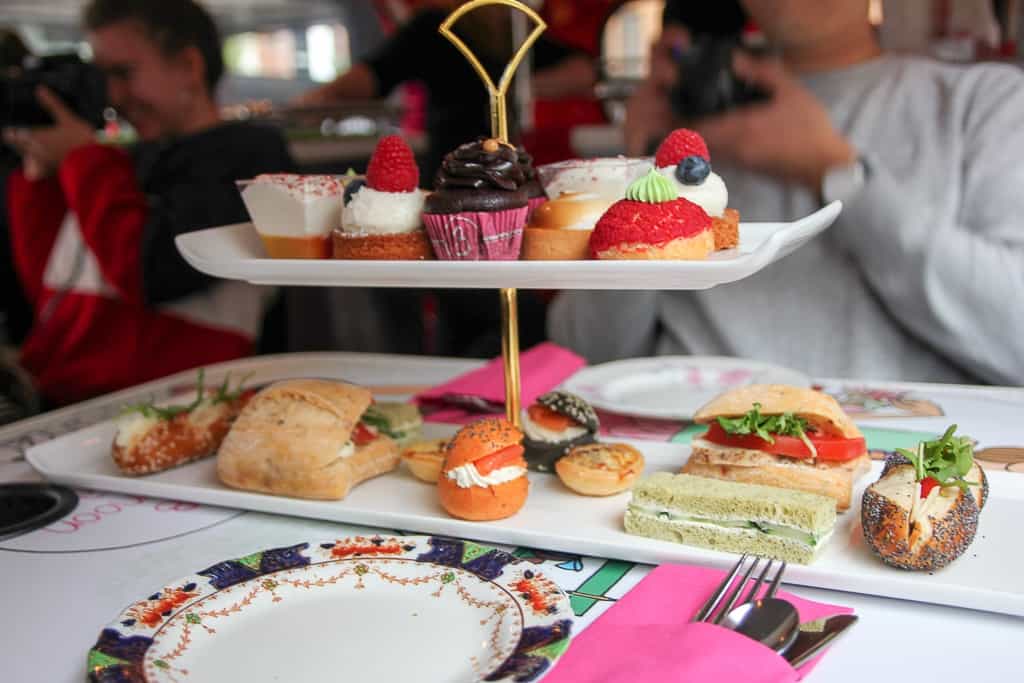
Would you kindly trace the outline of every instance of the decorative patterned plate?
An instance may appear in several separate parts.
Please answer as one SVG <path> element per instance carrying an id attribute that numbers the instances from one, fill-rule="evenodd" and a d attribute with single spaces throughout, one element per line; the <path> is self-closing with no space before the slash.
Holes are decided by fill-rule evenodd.
<path id="1" fill-rule="evenodd" d="M 579 395 L 598 408 L 625 415 L 667 419 L 690 419 L 701 406 L 722 392 L 743 385 L 755 383 L 775 383 L 809 386 L 809 377 L 797 371 L 762 362 L 729 357 L 703 356 L 659 356 L 615 361 L 584 368 L 568 379 L 564 385 L 566 389 Z"/>
<path id="2" fill-rule="evenodd" d="M 372 680 L 461 681 L 534 681 L 544 674 L 568 646 L 573 619 L 568 597 L 533 565 L 501 550 L 466 541 L 426 536 L 359 536 L 318 544 L 305 543 L 224 561 L 171 584 L 130 606 L 105 628 L 87 657 L 90 681 L 145 681 L 149 683 Z"/>

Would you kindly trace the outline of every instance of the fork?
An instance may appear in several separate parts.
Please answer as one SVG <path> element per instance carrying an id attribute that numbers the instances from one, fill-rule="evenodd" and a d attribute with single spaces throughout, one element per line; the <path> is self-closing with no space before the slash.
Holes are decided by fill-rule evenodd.
<path id="1" fill-rule="evenodd" d="M 722 581 L 691 621 L 719 624 L 736 605 L 751 602 L 755 600 L 774 563 L 773 559 L 767 559 L 760 574 L 744 595 L 744 585 L 749 581 L 755 570 L 764 558 L 752 555 L 752 562 L 747 566 L 742 578 L 733 585 L 736 577 L 742 570 L 748 558 L 748 554 L 743 554 L 726 577 Z M 786 562 L 781 562 L 763 598 L 770 598 L 775 596 L 786 566 Z"/>

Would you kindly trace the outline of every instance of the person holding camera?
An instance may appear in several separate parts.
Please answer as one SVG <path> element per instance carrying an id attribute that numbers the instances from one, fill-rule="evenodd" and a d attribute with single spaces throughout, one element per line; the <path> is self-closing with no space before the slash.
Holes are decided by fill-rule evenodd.
<path id="1" fill-rule="evenodd" d="M 51 90 L 40 86 L 35 93 L 53 124 L 39 127 L 6 126 L 3 139 L 20 153 L 23 165 L 7 181 L 9 227 L 16 269 L 35 310 L 33 327 L 21 347 L 20 361 L 32 375 L 45 400 L 52 406 L 72 402 L 197 366 L 240 357 L 250 353 L 262 319 L 265 293 L 249 284 L 216 281 L 190 268 L 175 249 L 174 238 L 183 232 L 247 219 L 233 181 L 266 172 L 287 170 L 292 165 L 282 136 L 275 130 L 246 123 L 223 123 L 214 94 L 223 69 L 218 33 L 210 15 L 192 0 L 92 0 L 84 10 L 84 22 L 96 65 L 104 74 L 109 104 L 137 130 L 140 143 L 129 151 L 98 143 L 87 112 L 75 111 Z"/>
<path id="2" fill-rule="evenodd" d="M 883 54 L 869 21 L 867 0 L 745 0 L 741 3 L 764 34 L 776 58 L 760 60 L 737 54 L 734 77 L 765 92 L 767 97 L 694 118 L 671 110 L 670 86 L 664 81 L 673 45 L 660 44 L 663 61 L 646 86 L 628 127 L 636 126 L 655 138 L 679 124 L 696 129 L 705 137 L 715 169 L 729 187 L 729 205 L 738 208 L 745 222 L 797 219 L 836 199 L 845 204 L 834 227 L 781 261 L 744 280 L 697 292 L 569 292 L 555 299 L 548 314 L 550 336 L 596 361 L 656 354 L 730 355 L 779 363 L 819 376 L 958 382 L 1024 383 L 1024 305 L 1024 197 L 1019 188 L 1024 186 L 1024 77 L 1017 67 L 995 64 L 949 65 L 926 58 Z M 676 39 L 692 38 L 675 29 Z"/>

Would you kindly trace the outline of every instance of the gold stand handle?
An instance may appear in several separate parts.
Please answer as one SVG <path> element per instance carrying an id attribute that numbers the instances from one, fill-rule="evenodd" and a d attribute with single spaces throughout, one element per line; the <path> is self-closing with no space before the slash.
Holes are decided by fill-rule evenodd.
<path id="1" fill-rule="evenodd" d="M 508 143 L 508 129 L 505 97 L 516 70 L 532 45 L 546 28 L 546 24 L 535 11 L 517 0 L 472 0 L 463 4 L 449 15 L 441 24 L 439 32 L 459 50 L 478 74 L 489 94 L 492 135 L 503 143 Z M 471 50 L 452 30 L 456 22 L 467 13 L 488 5 L 505 5 L 520 13 L 533 22 L 534 26 L 507 63 L 498 84 L 494 83 L 487 71 Z M 520 382 L 517 292 L 515 288 L 502 288 L 500 292 L 502 325 L 502 352 L 504 371 L 506 418 L 518 428 L 521 427 L 520 410 Z"/>
<path id="2" fill-rule="evenodd" d="M 520 408 L 521 387 L 520 382 L 518 318 L 517 309 L 517 290 L 513 288 L 504 288 L 499 291 L 501 303 L 502 351 L 504 374 L 506 414 L 508 420 L 519 429 L 521 427 Z"/>

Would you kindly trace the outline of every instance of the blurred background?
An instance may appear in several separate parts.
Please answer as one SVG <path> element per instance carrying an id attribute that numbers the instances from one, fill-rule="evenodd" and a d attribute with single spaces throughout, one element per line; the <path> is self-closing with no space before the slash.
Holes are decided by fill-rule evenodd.
<path id="1" fill-rule="evenodd" d="M 409 83 L 384 100 L 351 103 L 328 110 L 286 111 L 283 104 L 316 85 L 329 82 L 371 52 L 417 10 L 432 4 L 430 0 L 205 0 L 222 29 L 227 76 L 221 85 L 220 100 L 232 117 L 266 117 L 283 125 L 294 157 L 305 172 L 342 172 L 350 166 L 363 167 L 378 136 L 399 131 L 420 151 L 424 145 L 424 91 Z M 623 102 L 647 73 L 649 47 L 660 31 L 664 0 L 548 0 L 533 3 L 548 23 L 550 37 L 592 56 L 600 68 L 592 102 L 562 102 L 556 107 L 529 98 L 529 87 L 517 86 L 520 131 L 524 144 L 543 162 L 566 156 L 596 156 L 620 152 Z M 873 0 L 869 13 L 887 49 L 926 54 L 953 61 L 992 59 L 1018 61 L 1022 23 L 1021 0 Z M 89 54 L 79 27 L 80 0 L 4 0 L 0 24 L 19 34 L 33 55 L 76 53 L 88 60 Z M 116 112 L 108 112 L 108 134 L 130 140 L 132 133 L 116 120 Z M 746 42 L 757 42 L 757 27 L 740 24 L 728 29 L 741 31 Z M 726 8 L 717 14 L 735 22 L 735 13 Z"/>

